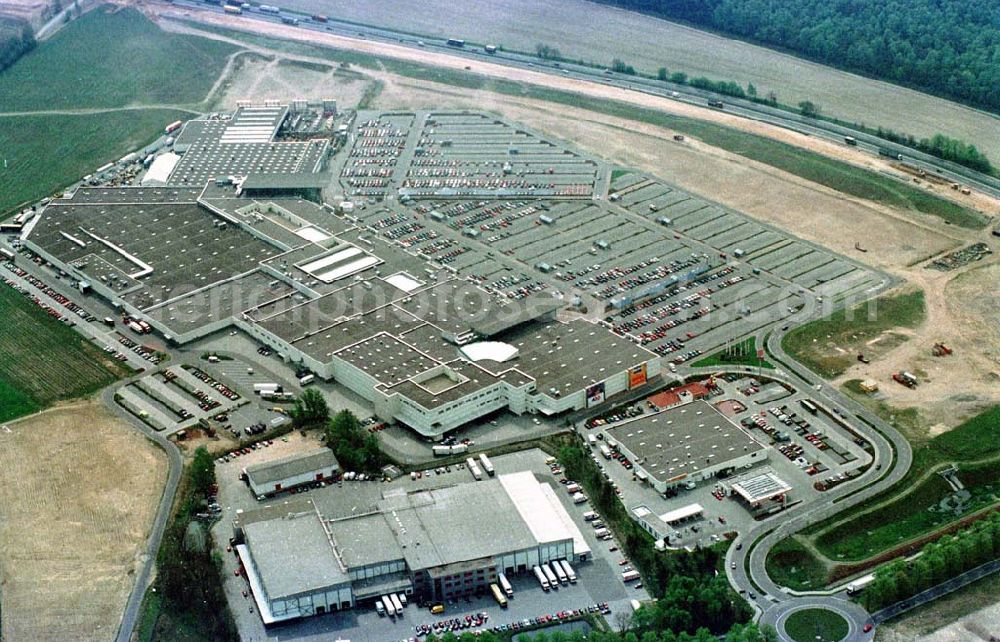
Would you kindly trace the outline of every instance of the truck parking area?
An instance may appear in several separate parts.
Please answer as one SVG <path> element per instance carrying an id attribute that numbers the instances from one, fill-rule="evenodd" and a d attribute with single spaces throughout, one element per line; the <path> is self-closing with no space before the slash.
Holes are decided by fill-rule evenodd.
<path id="1" fill-rule="evenodd" d="M 443 613 L 432 614 L 428 609 L 412 602 L 404 608 L 402 617 L 379 616 L 373 604 L 363 603 L 351 609 L 268 627 L 266 634 L 305 640 L 327 639 L 331 636 L 360 641 L 406 640 L 417 635 L 416 627 L 484 614 L 488 617 L 482 626 L 469 629 L 510 626 L 534 619 L 559 621 L 561 612 L 587 609 L 607 602 L 608 619 L 615 613 L 631 611 L 630 599 L 647 600 L 648 596 L 644 590 L 626 585 L 622 580 L 621 552 L 610 550 L 616 542 L 597 539 L 595 528 L 582 516 L 590 510 L 589 503 L 574 504 L 560 479 L 546 462 L 550 457 L 538 449 L 490 458 L 498 476 L 529 470 L 539 480 L 550 484 L 592 551 L 591 560 L 573 565 L 579 581 L 560 585 L 556 590 L 543 591 L 532 573 L 507 575 L 514 591 L 506 608 L 501 608 L 490 594 L 445 601 Z M 231 535 L 233 518 L 238 510 L 248 510 L 311 499 L 322 514 L 333 514 L 343 506 L 347 496 L 352 506 L 365 506 L 382 495 L 446 487 L 458 484 L 478 484 L 464 464 L 430 469 L 415 479 L 405 476 L 390 483 L 367 481 L 344 481 L 293 495 L 285 494 L 258 502 L 239 478 L 240 471 L 249 463 L 278 457 L 288 453 L 290 447 L 307 448 L 307 443 L 298 444 L 298 436 L 289 436 L 296 444 L 277 439 L 270 448 L 259 449 L 246 457 L 216 464 L 222 517 L 213 528 L 216 542 L 223 546 Z M 235 574 L 238 567 L 235 555 L 224 551 L 225 587 L 243 639 L 264 639 L 265 631 L 258 615 L 250 612 L 246 578 Z"/>

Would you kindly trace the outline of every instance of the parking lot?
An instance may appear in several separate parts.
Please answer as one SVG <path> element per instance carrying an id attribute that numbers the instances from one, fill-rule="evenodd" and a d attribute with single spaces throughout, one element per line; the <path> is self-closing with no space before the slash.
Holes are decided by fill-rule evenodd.
<path id="1" fill-rule="evenodd" d="M 500 194 L 484 192 L 481 200 L 452 200 L 457 194 L 415 190 L 401 205 L 391 200 L 353 213 L 358 223 L 414 255 L 448 268 L 491 293 L 516 301 L 541 292 L 568 299 L 579 295 L 593 318 L 675 363 L 684 363 L 735 338 L 750 335 L 774 324 L 811 311 L 832 297 L 862 297 L 883 282 L 883 276 L 857 263 L 641 174 L 617 176 L 607 200 L 584 199 L 533 192 L 499 198 Z M 434 136 L 421 136 L 418 143 L 437 150 L 471 180 L 481 172 L 491 170 L 499 152 L 490 135 L 480 140 L 463 135 L 486 126 L 464 121 L 487 118 L 481 115 L 435 116 Z M 392 144 L 407 140 L 402 156 L 414 141 L 400 134 Z M 562 177 L 579 176 L 567 168 Z M 444 138 L 453 143 L 441 148 Z"/>
<path id="2" fill-rule="evenodd" d="M 815 414 L 806 409 L 801 400 L 810 400 L 808 391 L 790 390 L 783 385 L 765 380 L 763 376 L 736 375 L 716 379 L 717 389 L 706 399 L 734 422 L 740 424 L 760 443 L 773 448 L 767 462 L 748 469 L 740 469 L 723 480 L 701 482 L 693 489 L 679 487 L 673 495 L 667 498 L 637 478 L 635 468 L 615 459 L 607 460 L 594 449 L 593 458 L 616 488 L 626 507 L 631 510 L 646 508 L 657 516 L 698 503 L 704 508 L 703 515 L 676 526 L 678 538 L 670 543 L 678 547 L 709 544 L 734 531 L 747 530 L 762 513 L 754 512 L 728 494 L 733 484 L 768 472 L 773 473 L 792 487 L 787 496 L 788 505 L 816 500 L 828 489 L 851 478 L 872 462 L 872 456 L 858 436 L 847 428 L 836 415 L 817 404 Z M 642 401 L 603 413 L 604 422 L 584 421 L 577 428 L 581 435 L 598 434 L 603 428 L 655 411 L 650 404 Z M 618 417 L 619 421 L 608 424 L 606 414 Z"/>
<path id="3" fill-rule="evenodd" d="M 401 618 L 380 617 L 370 603 L 347 611 L 309 618 L 265 630 L 258 616 L 250 611 L 250 600 L 242 594 L 247 588 L 246 579 L 236 575 L 237 561 L 232 552 L 224 552 L 225 588 L 244 640 L 284 639 L 325 640 L 338 637 L 359 642 L 384 642 L 388 640 L 404 640 L 417 634 L 413 627 L 484 612 L 489 616 L 486 626 L 501 626 L 607 602 L 610 613 L 607 617 L 613 622 L 614 613 L 631 611 L 630 599 L 647 600 L 649 596 L 643 588 L 630 588 L 621 580 L 620 551 L 609 550 L 617 543 L 598 540 L 594 533 L 595 529 L 582 518 L 590 503 L 574 504 L 546 462 L 548 456 L 538 449 L 491 458 L 498 474 L 530 470 L 540 479 L 552 485 L 592 550 L 592 561 L 574 565 L 578 578 L 578 583 L 560 586 L 558 590 L 544 592 L 532 575 L 510 576 L 515 595 L 504 610 L 490 596 L 446 603 L 444 613 L 436 616 L 414 604 L 407 605 Z M 289 435 L 289 441 L 275 440 L 273 445 L 216 466 L 220 489 L 218 498 L 224 512 L 213 528 L 214 540 L 224 546 L 231 535 L 232 518 L 236 512 L 298 499 L 312 499 L 324 515 L 344 504 L 336 494 L 351 494 L 350 504 L 362 508 L 379 498 L 382 492 L 403 488 L 417 490 L 463 483 L 474 483 L 472 475 L 462 464 L 439 472 L 429 467 L 429 473 L 415 480 L 407 476 L 390 483 L 349 481 L 293 495 L 285 494 L 258 502 L 239 478 L 240 471 L 249 463 L 275 458 L 306 448 L 310 444 L 296 435 Z"/>
<path id="4" fill-rule="evenodd" d="M 166 367 L 122 387 L 115 392 L 120 405 L 157 430 L 172 432 L 192 427 L 205 419 L 225 417 L 250 401 L 232 387 L 216 379 L 196 366 L 187 365 Z"/>

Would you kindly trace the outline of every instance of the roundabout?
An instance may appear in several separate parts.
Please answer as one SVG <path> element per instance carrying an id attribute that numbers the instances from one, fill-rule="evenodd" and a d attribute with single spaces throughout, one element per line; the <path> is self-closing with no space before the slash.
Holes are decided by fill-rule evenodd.
<path id="1" fill-rule="evenodd" d="M 841 598 L 829 596 L 816 596 L 812 599 L 806 598 L 774 605 L 763 614 L 760 621 L 774 626 L 779 634 L 779 639 L 789 642 L 852 642 L 870 639 L 874 632 L 864 631 L 864 627 L 869 620 L 868 614 L 859 606 Z"/>
<path id="2" fill-rule="evenodd" d="M 834 611 L 820 608 L 806 608 L 792 613 L 784 620 L 784 631 L 786 636 L 796 642 L 839 642 L 847 637 L 849 629 L 848 621 Z"/>

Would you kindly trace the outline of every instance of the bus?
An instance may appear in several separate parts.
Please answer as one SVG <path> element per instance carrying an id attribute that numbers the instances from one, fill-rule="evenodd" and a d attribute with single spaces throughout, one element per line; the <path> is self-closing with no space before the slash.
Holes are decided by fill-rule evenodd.
<path id="1" fill-rule="evenodd" d="M 394 617 L 396 615 L 396 611 L 391 599 L 387 596 L 381 596 L 381 601 L 385 610 L 390 617 Z"/>
<path id="2" fill-rule="evenodd" d="M 804 409 L 805 409 L 809 412 L 814 415 L 818 413 L 818 409 L 816 405 L 808 399 L 801 399 L 800 403 Z"/>
<path id="3" fill-rule="evenodd" d="M 534 566 L 533 571 L 540 584 L 545 592 L 547 592 L 551 589 L 546 576 L 541 570 L 538 566 Z"/>
<path id="4" fill-rule="evenodd" d="M 449 38 L 446 43 L 449 46 L 454 47 L 461 48 L 465 46 L 465 41 L 462 39 L 453 38 Z"/>
<path id="5" fill-rule="evenodd" d="M 490 589 L 494 598 L 501 608 L 507 608 L 508 602 L 506 597 L 503 592 L 498 585 L 494 583 L 490 585 Z"/>
<path id="6" fill-rule="evenodd" d="M 504 573 L 498 573 L 498 581 L 500 586 L 503 590 L 507 597 L 513 597 L 513 591 L 512 586 L 506 577 Z"/>
<path id="7" fill-rule="evenodd" d="M 622 579 L 624 582 L 628 582 L 640 579 L 640 575 L 637 571 L 633 570 L 629 570 L 622 573 Z"/>
<path id="8" fill-rule="evenodd" d="M 398 616 L 402 617 L 403 613 L 403 607 L 401 602 L 396 594 L 390 594 L 389 598 L 391 601 L 393 606 L 396 611 Z"/>

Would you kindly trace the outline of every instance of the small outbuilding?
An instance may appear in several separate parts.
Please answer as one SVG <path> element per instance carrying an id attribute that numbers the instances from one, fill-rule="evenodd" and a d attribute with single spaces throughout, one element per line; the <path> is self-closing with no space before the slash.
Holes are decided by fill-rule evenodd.
<path id="1" fill-rule="evenodd" d="M 341 475 L 341 467 L 330 448 L 322 447 L 275 460 L 248 466 L 244 471 L 249 485 L 254 494 L 259 498 L 268 496 L 300 486 L 321 481 L 333 481 Z"/>

